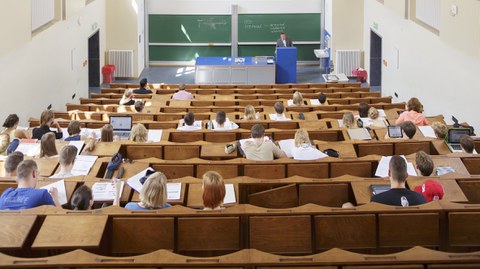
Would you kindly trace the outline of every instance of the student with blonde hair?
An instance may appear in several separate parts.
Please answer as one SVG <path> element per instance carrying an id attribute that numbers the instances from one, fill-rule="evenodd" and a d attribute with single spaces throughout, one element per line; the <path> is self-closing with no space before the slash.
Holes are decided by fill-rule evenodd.
<path id="1" fill-rule="evenodd" d="M 159 172 L 155 172 L 149 176 L 146 180 L 140 193 L 140 203 L 130 202 L 126 204 L 125 208 L 131 210 L 153 210 L 167 208 L 172 206 L 167 203 L 167 192 L 166 177 L 163 173 Z"/>
<path id="2" fill-rule="evenodd" d="M 204 210 L 217 210 L 221 209 L 226 193 L 225 183 L 224 182 L 222 176 L 218 173 L 214 171 L 209 171 L 204 174 L 202 178 L 203 178 L 203 183 L 202 187 L 203 189 L 203 193 L 202 197 L 204 206 Z"/>
<path id="3" fill-rule="evenodd" d="M 52 132 L 53 133 L 54 133 L 56 139 L 61 139 L 63 136 L 62 130 L 59 124 L 58 123 L 54 118 L 54 114 L 52 110 L 46 110 L 42 112 L 40 119 L 40 127 L 32 129 L 32 138 L 40 140 L 44 134 Z M 57 130 L 58 131 L 51 131 L 50 128 L 54 126 Z"/>
<path id="4" fill-rule="evenodd" d="M 243 119 L 246 120 L 258 120 L 259 116 L 257 112 L 256 114 L 255 108 L 251 105 L 246 105 L 244 109 L 244 114 Z"/>
<path id="5" fill-rule="evenodd" d="M 121 105 L 134 105 L 135 102 L 133 93 L 131 89 L 126 89 L 122 98 L 119 103 Z"/>
<path id="6" fill-rule="evenodd" d="M 303 97 L 301 93 L 299 91 L 295 91 L 292 98 L 293 104 L 295 106 L 302 106 L 303 104 Z"/>
<path id="7" fill-rule="evenodd" d="M 56 157 L 58 154 L 55 143 L 55 136 L 52 132 L 44 134 L 41 138 L 40 147 L 40 153 L 35 157 L 38 158 L 45 158 Z"/>
<path id="8" fill-rule="evenodd" d="M 434 131 L 435 135 L 438 139 L 445 139 L 446 136 L 448 131 L 448 127 L 444 124 L 440 122 L 436 121 L 435 121 L 433 122 L 432 122 L 431 126 Z"/>
<path id="9" fill-rule="evenodd" d="M 374 107 L 370 107 L 368 111 L 368 117 L 371 121 L 371 125 L 369 126 L 378 127 L 385 127 L 386 125 L 384 119 L 385 118 L 379 117 L 379 113 L 377 109 Z"/>
<path id="10" fill-rule="evenodd" d="M 295 134 L 295 146 L 292 150 L 292 155 L 295 160 L 314 160 L 326 157 L 328 156 L 319 150 L 314 147 L 311 143 L 308 132 L 304 129 L 298 129 Z"/>
<path id="11" fill-rule="evenodd" d="M 142 143 L 143 142 L 147 142 L 148 138 L 148 131 L 143 124 L 139 123 L 138 123 L 132 127 L 131 132 L 129 138 L 130 141 Z"/>
<path id="12" fill-rule="evenodd" d="M 406 121 L 411 121 L 417 126 L 422 126 L 429 125 L 428 121 L 423 114 L 423 106 L 419 100 L 418 98 L 413 97 L 408 101 L 406 106 L 407 110 L 403 112 L 395 122 L 396 126 Z"/>
<path id="13" fill-rule="evenodd" d="M 63 179 L 64 178 L 74 177 L 75 176 L 71 172 L 73 168 L 78 151 L 78 150 L 75 146 L 71 145 L 66 145 L 61 151 L 59 156 L 60 170 L 58 173 L 50 177 L 50 178 L 54 179 L 59 178 Z"/>
<path id="14" fill-rule="evenodd" d="M 343 124 L 343 128 L 344 127 L 348 129 L 355 128 L 357 127 L 355 118 L 352 112 L 345 112 L 342 119 Z"/>

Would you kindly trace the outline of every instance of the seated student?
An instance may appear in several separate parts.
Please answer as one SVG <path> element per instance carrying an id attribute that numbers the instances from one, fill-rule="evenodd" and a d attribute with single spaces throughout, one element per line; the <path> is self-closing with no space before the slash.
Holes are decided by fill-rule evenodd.
<path id="1" fill-rule="evenodd" d="M 420 171 L 421 176 L 430 176 L 433 172 L 434 168 L 434 164 L 433 161 L 430 156 L 423 151 L 418 151 L 416 154 L 415 161 L 417 170 Z"/>
<path id="2" fill-rule="evenodd" d="M 245 120 L 257 120 L 259 119 L 259 115 L 256 111 L 255 113 L 255 108 L 251 105 L 246 105 L 244 109 L 244 115 L 242 119 Z"/>
<path id="3" fill-rule="evenodd" d="M 37 165 L 34 160 L 24 160 L 18 165 L 17 172 L 17 178 L 18 188 L 9 188 L 5 190 L 0 198 L 0 210 L 19 210 L 32 208 L 44 205 L 51 205 L 60 207 L 61 205 L 58 201 L 58 190 L 52 187 L 49 191 L 42 189 L 35 189 L 39 173 Z"/>
<path id="4" fill-rule="evenodd" d="M 440 139 L 444 140 L 448 131 L 448 127 L 444 124 L 440 122 L 436 121 L 435 121 L 433 122 L 432 122 L 431 126 L 434 131 L 435 134 L 438 139 Z"/>
<path id="5" fill-rule="evenodd" d="M 137 113 L 141 113 L 142 112 L 144 108 L 144 104 L 143 101 L 138 100 L 138 101 L 135 102 L 134 106 L 135 110 Z"/>
<path id="6" fill-rule="evenodd" d="M 203 178 L 203 186 L 202 184 L 203 193 L 202 197 L 204 206 L 204 210 L 217 210 L 222 209 L 222 205 L 226 194 L 225 184 L 221 175 L 214 171 L 209 171 L 204 174 L 202 178 Z"/>
<path id="7" fill-rule="evenodd" d="M 105 124 L 101 129 L 101 134 L 100 141 L 103 142 L 111 142 L 116 141 L 116 137 L 113 134 L 113 126 L 110 124 Z"/>
<path id="8" fill-rule="evenodd" d="M 91 210 L 92 207 L 94 202 L 93 201 L 93 195 L 92 191 L 89 186 L 83 185 L 78 188 L 75 191 L 72 196 L 70 204 L 72 210 Z"/>
<path id="9" fill-rule="evenodd" d="M 67 128 L 67 131 L 69 135 L 70 136 L 64 139 L 66 141 L 79 141 L 84 139 L 85 138 L 80 135 L 81 131 L 81 124 L 79 121 L 75 120 L 74 120 L 70 122 Z"/>
<path id="10" fill-rule="evenodd" d="M 462 135 L 460 138 L 460 143 L 462 150 L 464 153 L 473 154 L 475 149 L 475 145 L 474 141 L 471 136 L 466 135 Z"/>
<path id="11" fill-rule="evenodd" d="M 50 177 L 50 178 L 55 179 L 60 178 L 62 179 L 72 177 L 76 176 L 71 173 L 71 172 L 73 168 L 78 151 L 77 147 L 76 147 L 72 145 L 66 145 L 61 151 L 59 156 L 60 170 L 58 173 Z"/>
<path id="12" fill-rule="evenodd" d="M 359 102 L 358 109 L 359 117 L 362 118 L 368 118 L 368 114 L 370 107 L 367 103 L 363 102 L 361 102 L 360 104 Z"/>
<path id="13" fill-rule="evenodd" d="M 49 110 L 46 110 L 42 112 L 40 120 L 40 127 L 32 129 L 32 138 L 40 140 L 44 134 L 52 132 L 55 136 L 56 139 L 61 139 L 63 136 L 62 130 L 60 126 L 56 120 L 54 120 L 54 115 L 53 111 Z M 57 129 L 57 131 L 52 131 L 51 132 L 50 127 L 55 126 Z"/>
<path id="14" fill-rule="evenodd" d="M 283 102 L 276 102 L 274 105 L 274 109 L 276 113 L 276 115 L 270 115 L 270 119 L 272 120 L 281 121 L 292 120 L 290 119 L 285 117 L 284 110 L 285 110 Z"/>
<path id="15" fill-rule="evenodd" d="M 4 129 L 1 132 L 1 134 L 8 134 L 9 138 L 9 143 L 10 143 L 15 139 L 20 139 L 27 138 L 27 137 L 26 133 L 22 130 L 17 130 L 17 129 L 19 122 L 19 117 L 15 114 L 10 114 L 6 119 L 3 125 Z"/>
<path id="16" fill-rule="evenodd" d="M 217 112 L 215 121 L 213 121 L 214 130 L 218 131 L 227 130 L 231 130 L 238 129 L 239 127 L 236 123 L 232 122 L 226 117 L 226 113 L 224 111 L 220 111 L 218 112 Z"/>
<path id="17" fill-rule="evenodd" d="M 175 93 L 172 97 L 173 100 L 189 100 L 193 99 L 193 95 L 185 90 L 185 83 L 184 85 L 183 83 L 179 85 L 179 91 Z"/>
<path id="18" fill-rule="evenodd" d="M 292 105 L 295 106 L 300 106 L 304 105 L 303 101 L 303 97 L 301 93 L 299 91 L 295 91 L 292 98 Z"/>
<path id="19" fill-rule="evenodd" d="M 311 143 L 308 132 L 304 129 L 298 129 L 295 134 L 295 146 L 292 150 L 292 155 L 295 160 L 314 160 L 326 157 L 329 157 L 319 150 L 314 147 Z"/>
<path id="20" fill-rule="evenodd" d="M 126 89 L 124 93 L 124 94 L 119 102 L 119 105 L 133 105 L 135 102 L 133 93 L 131 89 Z"/>
<path id="21" fill-rule="evenodd" d="M 55 143 L 55 137 L 53 133 L 47 133 L 42 136 L 40 144 L 40 153 L 34 157 L 39 158 L 45 158 L 56 157 L 59 155 L 58 154 Z"/>
<path id="22" fill-rule="evenodd" d="M 353 129 L 358 127 L 357 124 L 356 120 L 352 112 L 345 112 L 342 119 L 343 124 L 343 128 L 344 127 L 348 129 Z"/>
<path id="23" fill-rule="evenodd" d="M 24 155 L 22 152 L 16 151 L 12 153 L 6 158 L 4 165 L 5 173 L 6 178 L 7 177 L 16 177 L 16 170 L 18 166 L 24 159 Z"/>
<path id="24" fill-rule="evenodd" d="M 434 180 L 427 180 L 421 185 L 423 186 L 415 186 L 414 191 L 420 194 L 425 198 L 426 202 L 436 201 L 442 199 L 445 193 L 443 188 L 441 184 L 438 182 Z"/>
<path id="25" fill-rule="evenodd" d="M 140 80 L 140 88 L 133 91 L 134 94 L 152 94 L 152 91 L 150 89 L 146 89 L 148 88 L 148 82 L 146 78 L 142 78 L 144 79 Z"/>
<path id="26" fill-rule="evenodd" d="M 410 139 L 414 139 L 413 138 L 415 135 L 416 131 L 416 127 L 413 122 L 409 121 L 404 121 L 406 122 L 402 122 L 400 125 L 404 134 Z"/>
<path id="27" fill-rule="evenodd" d="M 199 130 L 201 129 L 201 125 L 200 127 L 195 126 L 195 118 L 193 113 L 191 111 L 184 116 L 184 118 L 179 121 L 179 125 L 177 129 L 177 130 L 188 131 L 192 131 Z"/>
<path id="28" fill-rule="evenodd" d="M 149 141 L 148 140 L 148 131 L 143 124 L 139 123 L 138 123 L 132 127 L 128 141 L 129 140 L 135 142 L 141 143 Z"/>
<path id="29" fill-rule="evenodd" d="M 405 121 L 411 121 L 417 126 L 422 126 L 429 125 L 428 121 L 423 114 L 423 106 L 418 99 L 414 97 L 410 99 L 407 103 L 406 107 L 407 111 L 404 111 L 395 122 L 396 125 L 398 125 Z"/>
<path id="30" fill-rule="evenodd" d="M 320 104 L 324 105 L 327 99 L 327 97 L 324 93 L 320 93 L 318 96 L 318 100 L 320 103 Z"/>
<path id="31" fill-rule="evenodd" d="M 251 136 L 253 139 L 253 141 L 246 141 L 241 149 L 244 151 L 245 155 L 248 160 L 263 161 L 271 161 L 275 158 L 287 158 L 287 155 L 279 147 L 269 140 L 265 141 L 264 135 L 265 131 L 264 127 L 260 124 L 257 124 L 252 127 L 251 132 Z"/>
<path id="32" fill-rule="evenodd" d="M 408 175 L 407 172 L 407 162 L 400 156 L 396 155 L 391 158 L 389 165 L 389 173 L 391 189 L 388 191 L 375 195 L 371 197 L 371 202 L 375 202 L 388 205 L 405 207 L 423 204 L 426 202 L 425 198 L 420 194 L 410 190 L 406 189 L 405 184 Z"/>
<path id="33" fill-rule="evenodd" d="M 167 196 L 166 177 L 163 173 L 159 172 L 155 172 L 149 176 L 146 180 L 140 193 L 140 203 L 130 202 L 126 204 L 125 208 L 131 210 L 153 210 L 167 208 L 172 206 L 167 203 Z"/>
<path id="34" fill-rule="evenodd" d="M 7 151 L 9 146 L 10 146 L 9 135 L 7 134 L 2 133 L 1 135 L 0 133 L 0 155 L 4 156 L 7 155 Z"/>
<path id="35" fill-rule="evenodd" d="M 368 117 L 371 121 L 371 125 L 369 126 L 378 127 L 386 127 L 386 125 L 383 117 L 379 117 L 379 113 L 377 109 L 374 107 L 370 107 L 368 111 Z"/>

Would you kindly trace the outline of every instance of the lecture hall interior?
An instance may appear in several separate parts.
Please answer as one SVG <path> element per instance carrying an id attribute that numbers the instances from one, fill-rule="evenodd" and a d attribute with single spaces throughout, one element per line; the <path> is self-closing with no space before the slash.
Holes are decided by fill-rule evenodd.
<path id="1" fill-rule="evenodd" d="M 303 269 L 420 268 L 480 268 L 480 154 L 480 79 L 480 0 L 51 0 L 1 0 L 0 5 L 0 85 L 3 126 L 0 135 L 0 268 L 294 268 Z"/>

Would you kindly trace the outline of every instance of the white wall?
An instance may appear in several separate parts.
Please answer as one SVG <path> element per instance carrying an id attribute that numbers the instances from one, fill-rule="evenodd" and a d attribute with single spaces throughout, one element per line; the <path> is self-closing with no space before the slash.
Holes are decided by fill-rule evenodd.
<path id="1" fill-rule="evenodd" d="M 39 117 L 42 110 L 46 109 L 49 104 L 53 104 L 53 109 L 65 111 L 65 104 L 71 100 L 71 96 L 76 92 L 78 103 L 78 97 L 88 97 L 88 63 L 84 67 L 84 63 L 88 58 L 88 37 L 96 31 L 100 28 L 100 51 L 105 51 L 105 0 L 96 0 L 76 15 L 64 21 L 60 21 L 36 35 L 30 41 L 16 42 L 15 48 L 0 52 L 0 92 L 3 97 L 0 101 L 1 112 L 0 117 L 1 122 L 9 113 L 18 113 L 22 125 L 26 125 L 29 117 Z M 30 13 L 30 7 L 26 8 L 22 3 L 22 11 L 9 17 L 0 17 L 0 25 L 8 25 L 15 21 L 11 17 L 28 17 Z M 11 27 L 6 36 L 21 36 L 21 39 L 13 38 L 24 41 L 25 30 L 31 36 L 30 29 Z M 30 1 L 11 1 L 10 5 L 17 5 L 17 3 Z M 72 51 L 74 51 L 74 64 L 72 67 Z M 104 62 L 102 52 L 101 66 Z M 98 29 L 93 29 L 96 24 Z"/>
<path id="2" fill-rule="evenodd" d="M 321 1 L 317 0 L 260 0 L 232 0 L 228 1 L 224 0 L 170 0 L 166 1 L 152 0 L 148 0 L 148 13 L 151 14 L 231 14 L 231 5 L 238 5 L 238 10 L 240 14 L 244 14 L 257 13 L 261 14 L 266 13 L 321 13 Z"/>
<path id="3" fill-rule="evenodd" d="M 475 55 L 471 55 L 469 50 L 465 51 L 446 42 L 441 38 L 410 20 L 406 20 L 399 10 L 389 8 L 374 0 L 365 0 L 364 27 L 364 33 L 365 61 L 367 70 L 369 70 L 370 29 L 375 21 L 378 25 L 377 33 L 382 36 L 383 48 L 383 59 L 387 61 L 387 66 L 382 65 L 382 96 L 393 96 L 396 91 L 399 95 L 399 99 L 394 98 L 394 102 L 405 101 L 414 96 L 419 98 L 423 102 L 426 115 L 434 115 L 443 114 L 447 122 L 451 123 L 451 116 L 455 115 L 459 120 L 468 122 L 480 131 L 479 103 L 480 97 L 480 84 L 478 80 L 478 73 L 480 69 L 480 62 Z M 395 67 L 396 57 L 396 47 L 399 52 L 399 69 Z M 466 24 L 456 31 L 466 30 Z M 443 24 L 440 33 L 452 30 L 445 30 Z M 478 17 L 469 22 L 473 26 Z M 480 8 L 480 6 L 469 5 L 470 8 Z M 480 28 L 468 30 L 477 32 Z M 468 42 L 467 40 L 454 42 Z M 475 9 L 469 13 L 475 13 Z"/>

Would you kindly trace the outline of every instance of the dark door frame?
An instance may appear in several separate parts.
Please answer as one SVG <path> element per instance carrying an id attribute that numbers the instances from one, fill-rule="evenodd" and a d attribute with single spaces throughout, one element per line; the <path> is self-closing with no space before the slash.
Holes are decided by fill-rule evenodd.
<path id="1" fill-rule="evenodd" d="M 374 86 L 381 87 L 382 85 L 382 62 L 383 52 L 382 54 L 383 46 L 383 39 L 381 35 L 373 29 L 371 27 L 370 32 L 370 68 L 369 72 L 370 80 L 370 86 Z M 380 42 L 378 46 L 374 46 L 374 38 L 373 34 L 377 36 Z M 373 53 L 375 49 L 380 51 L 377 53 Z"/>
<path id="2" fill-rule="evenodd" d="M 88 75 L 89 87 L 98 87 L 101 85 L 100 68 L 100 30 L 98 30 L 88 37 Z"/>

